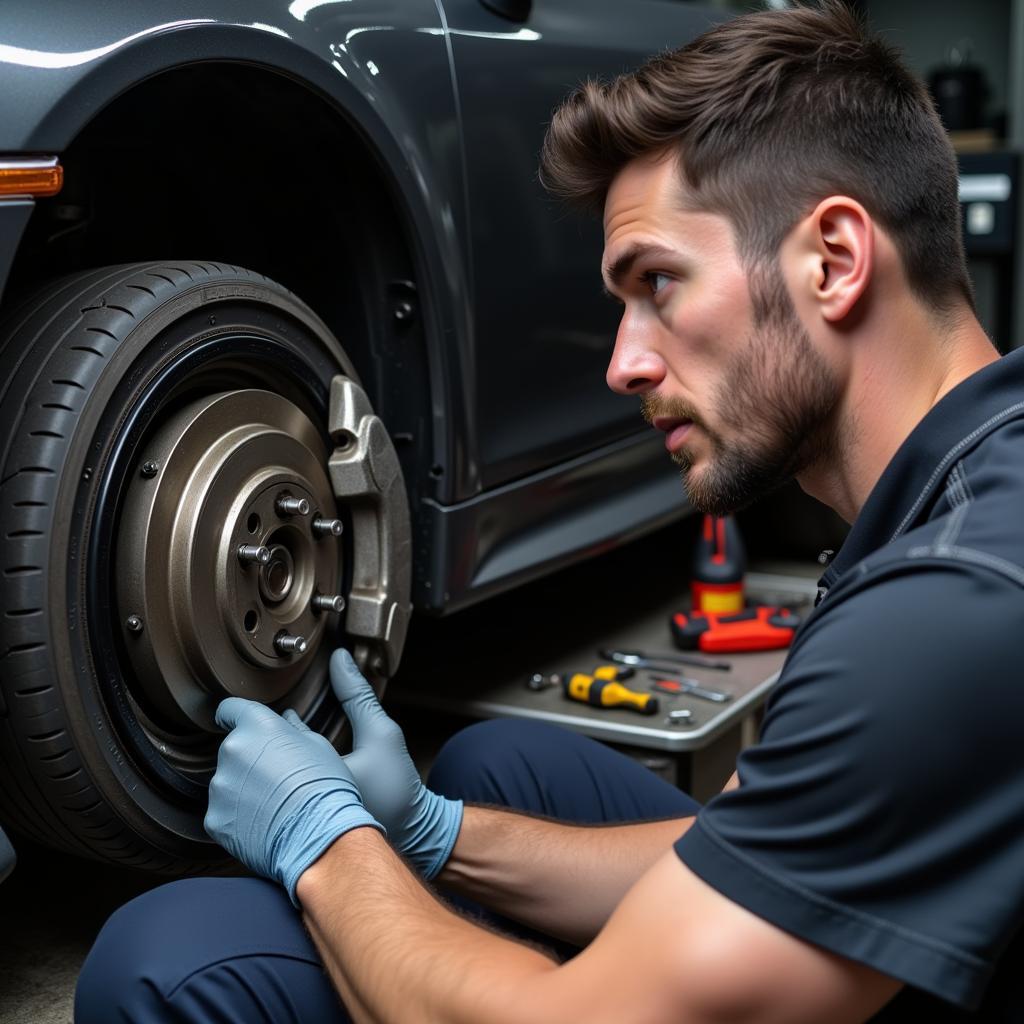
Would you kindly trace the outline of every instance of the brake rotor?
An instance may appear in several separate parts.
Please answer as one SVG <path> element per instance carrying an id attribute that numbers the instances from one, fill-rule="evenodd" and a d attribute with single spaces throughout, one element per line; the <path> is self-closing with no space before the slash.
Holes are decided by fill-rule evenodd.
<path id="1" fill-rule="evenodd" d="M 125 646 L 151 714 L 168 729 L 217 731 L 213 715 L 220 700 L 233 694 L 269 704 L 286 697 L 304 675 L 323 636 L 345 603 L 338 592 L 341 571 L 340 522 L 326 468 L 328 453 L 315 426 L 297 406 L 278 395 L 263 390 L 242 390 L 209 396 L 196 401 L 171 418 L 147 444 L 145 456 L 125 498 L 117 551 L 117 592 Z"/>

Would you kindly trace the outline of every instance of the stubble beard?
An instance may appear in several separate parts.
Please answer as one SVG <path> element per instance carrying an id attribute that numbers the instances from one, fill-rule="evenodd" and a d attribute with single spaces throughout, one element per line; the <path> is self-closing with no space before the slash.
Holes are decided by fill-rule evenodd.
<path id="1" fill-rule="evenodd" d="M 670 454 L 678 466 L 689 501 L 700 512 L 721 516 L 743 509 L 807 469 L 835 458 L 838 448 L 836 416 L 841 390 L 838 379 L 799 321 L 778 268 L 773 264 L 750 277 L 754 332 L 728 369 L 712 397 L 716 418 L 738 427 L 731 439 L 710 428 L 698 412 L 683 401 L 642 396 L 641 411 L 649 423 L 657 416 L 689 418 L 710 441 L 713 453 L 705 470 L 696 471 L 692 453 L 685 445 Z"/>

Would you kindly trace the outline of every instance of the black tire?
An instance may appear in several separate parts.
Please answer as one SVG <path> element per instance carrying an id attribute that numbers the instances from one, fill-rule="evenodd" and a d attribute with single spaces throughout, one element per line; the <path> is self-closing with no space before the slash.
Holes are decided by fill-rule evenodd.
<path id="1" fill-rule="evenodd" d="M 60 280 L 11 315 L 0 343 L 0 819 L 31 839 L 78 854 L 157 872 L 177 874 L 222 867 L 227 857 L 201 829 L 211 764 L 207 747 L 188 772 L 166 761 L 132 712 L 132 680 L 113 627 L 113 539 L 119 498 L 149 432 L 161 419 L 203 390 L 242 383 L 284 395 L 324 431 L 330 378 L 339 371 L 354 376 L 339 344 L 312 311 L 281 286 L 244 268 L 181 261 L 101 268 Z M 307 718 L 330 736 L 341 728 L 340 715 L 327 701 L 309 706 Z M 310 671 L 325 679 L 326 650 Z"/>

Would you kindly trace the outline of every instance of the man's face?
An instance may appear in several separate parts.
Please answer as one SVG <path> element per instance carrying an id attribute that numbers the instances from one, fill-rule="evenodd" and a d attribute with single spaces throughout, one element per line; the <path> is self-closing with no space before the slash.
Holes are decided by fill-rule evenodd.
<path id="1" fill-rule="evenodd" d="M 604 281 L 607 289 L 625 305 L 606 379 L 616 392 L 639 395 L 644 419 L 665 433 L 667 450 L 680 467 L 688 496 L 697 510 L 722 515 L 740 509 L 834 452 L 833 414 L 840 397 L 840 381 L 798 320 L 778 264 L 764 265 L 753 274 L 741 264 L 729 220 L 717 214 L 687 211 L 681 204 L 682 185 L 674 159 L 641 158 L 628 164 L 614 179 L 605 203 Z"/>

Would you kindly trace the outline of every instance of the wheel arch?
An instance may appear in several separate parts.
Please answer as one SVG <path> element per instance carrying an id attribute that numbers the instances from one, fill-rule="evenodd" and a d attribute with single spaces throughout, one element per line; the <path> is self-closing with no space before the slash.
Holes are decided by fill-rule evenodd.
<path id="1" fill-rule="evenodd" d="M 54 102 L 21 144 L 25 152 L 60 152 L 68 176 L 63 194 L 39 202 L 18 247 L 5 292 L 5 305 L 49 277 L 93 266 L 169 256 L 212 259 L 244 266 L 280 281 L 315 308 L 349 352 L 386 424 L 395 435 L 414 506 L 421 495 L 445 502 L 457 476 L 459 422 L 445 411 L 465 409 L 459 365 L 444 349 L 467 335 L 465 239 L 441 210 L 462 209 L 462 182 L 449 183 L 413 144 L 400 97 L 375 94 L 359 74 L 342 74 L 300 44 L 251 27 L 214 24 L 151 35 L 107 56 Z M 177 126 L 160 140 L 124 132 L 140 108 L 149 108 L 152 121 Z M 225 112 L 204 116 L 195 106 L 203 93 L 225 99 L 233 130 L 218 130 Z M 146 158 L 133 167 L 122 142 L 126 137 Z M 394 313 L 410 301 L 415 314 L 398 322 Z M 183 95 L 193 102 L 186 116 L 180 113 Z M 183 172 L 189 153 L 203 155 Z"/>

